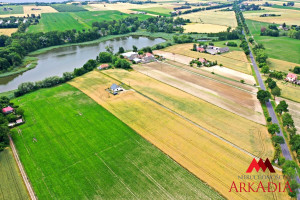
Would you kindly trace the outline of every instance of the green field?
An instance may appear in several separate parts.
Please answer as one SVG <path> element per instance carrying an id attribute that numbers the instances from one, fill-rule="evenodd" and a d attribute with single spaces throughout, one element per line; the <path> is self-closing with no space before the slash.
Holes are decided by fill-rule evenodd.
<path id="1" fill-rule="evenodd" d="M 8 148 L 1 152 L 0 153 L 0 199 L 3 200 L 9 200 L 18 199 L 22 200 L 29 199 L 25 186 L 23 183 L 22 178 L 17 167 L 17 166 L 10 148 Z"/>
<path id="2" fill-rule="evenodd" d="M 73 5 L 61 4 L 52 4 L 51 7 L 52 7 L 58 11 L 61 12 L 74 12 L 87 11 L 87 10 L 80 6 Z"/>
<path id="3" fill-rule="evenodd" d="M 241 40 L 227 40 L 223 41 L 213 41 L 213 43 L 215 46 L 222 47 L 228 47 L 230 50 L 231 51 L 242 51 L 242 50 L 239 46 L 241 42 L 239 41 Z M 226 43 L 227 42 L 234 42 L 238 45 L 237 47 L 227 46 Z M 209 45 L 209 43 L 205 43 L 208 45 Z"/>
<path id="4" fill-rule="evenodd" d="M 174 10 L 162 7 L 152 7 L 150 8 L 136 9 L 132 9 L 130 10 L 137 11 L 146 12 L 152 14 L 164 16 L 171 16 L 170 12 Z"/>
<path id="5" fill-rule="evenodd" d="M 19 127 L 23 133 L 13 136 L 22 162 L 39 199 L 223 199 L 217 193 L 148 142 L 113 115 L 80 91 L 67 84 L 56 87 L 39 90 L 13 100 L 25 110 L 26 124 Z M 38 142 L 32 142 L 34 137 Z"/>
<path id="6" fill-rule="evenodd" d="M 267 55 L 272 58 L 278 59 L 300 64 L 300 40 L 293 39 L 288 37 L 278 37 L 264 36 L 260 36 L 260 31 L 261 27 L 268 27 L 269 23 L 261 22 L 250 20 L 246 20 L 248 27 L 253 35 L 256 42 L 261 43 L 265 46 Z"/>
<path id="7" fill-rule="evenodd" d="M 24 13 L 23 8 L 23 6 L 15 6 L 12 5 L 8 6 L 1 6 L 0 9 L 0 15 L 15 14 L 22 14 Z M 10 8 L 14 9 L 10 11 L 4 11 L 3 9 L 5 8 Z"/>
<path id="8" fill-rule="evenodd" d="M 90 12 L 75 12 L 71 13 L 67 12 L 63 13 L 43 13 L 41 17 L 40 23 L 37 25 L 33 25 L 29 27 L 28 32 L 40 32 L 59 31 L 70 30 L 74 29 L 82 31 L 82 29 L 88 30 L 92 28 L 92 23 L 94 22 L 108 20 L 106 21 L 114 20 L 118 20 L 130 16 L 129 14 L 122 13 L 118 11 L 97 11 L 93 12 L 89 11 Z M 133 15 L 138 17 L 142 20 L 149 18 L 151 16 L 143 15 Z"/>

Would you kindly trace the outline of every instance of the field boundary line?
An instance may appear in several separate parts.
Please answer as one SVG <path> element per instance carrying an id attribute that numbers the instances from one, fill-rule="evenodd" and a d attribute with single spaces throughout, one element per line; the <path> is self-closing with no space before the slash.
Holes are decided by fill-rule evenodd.
<path id="1" fill-rule="evenodd" d="M 37 200 L 37 198 L 27 176 L 23 166 L 20 160 L 16 149 L 12 138 L 10 137 L 12 136 L 9 136 L 10 144 L 15 160 L 17 163 L 19 170 L 21 174 L 26 187 L 29 194 L 31 200 Z"/>
<path id="2" fill-rule="evenodd" d="M 260 158 L 251 153 L 244 149 L 236 145 L 224 138 L 203 127 L 195 122 L 189 119 L 173 110 L 167 107 L 153 99 L 133 88 L 122 82 L 117 79 L 114 78 L 107 74 L 101 72 L 101 73 L 110 78 L 117 81 L 122 83 L 133 89 L 134 91 L 146 98 L 158 105 L 172 113 L 176 115 L 190 123 L 201 129 L 211 135 L 219 139 L 233 147 L 246 154 L 256 159 L 260 159 Z M 272 166 L 275 168 L 280 171 L 282 171 L 282 169 L 275 166 Z"/>
<path id="3" fill-rule="evenodd" d="M 164 63 L 172 67 L 174 67 L 180 69 L 180 70 L 188 72 L 197 76 L 203 77 L 214 81 L 217 82 L 221 83 L 240 90 L 251 94 L 255 94 L 256 96 L 256 93 L 249 91 L 245 89 L 243 89 L 237 86 L 232 85 L 228 83 L 226 83 L 222 81 L 217 80 L 207 76 L 197 73 L 187 69 L 182 68 L 178 66 L 173 65 L 169 63 L 161 62 Z"/>
<path id="4" fill-rule="evenodd" d="M 99 153 L 95 153 L 95 156 L 99 158 L 100 160 L 109 170 L 118 180 L 119 178 L 119 180 L 128 191 L 137 199 L 139 199 L 131 190 L 124 182 L 123 179 L 118 176 L 106 163 L 98 154 Z"/>

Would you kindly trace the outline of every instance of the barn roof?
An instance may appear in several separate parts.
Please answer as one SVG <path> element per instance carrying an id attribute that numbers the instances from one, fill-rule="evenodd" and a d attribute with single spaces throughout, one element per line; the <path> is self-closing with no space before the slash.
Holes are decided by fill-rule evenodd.
<path id="1" fill-rule="evenodd" d="M 9 106 L 2 109 L 3 114 L 4 113 L 10 112 L 14 110 L 12 107 Z"/>

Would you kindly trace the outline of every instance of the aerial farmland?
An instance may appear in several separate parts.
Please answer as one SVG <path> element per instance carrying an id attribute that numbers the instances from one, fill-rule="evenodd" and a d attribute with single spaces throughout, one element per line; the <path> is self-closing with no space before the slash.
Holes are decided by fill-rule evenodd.
<path id="1" fill-rule="evenodd" d="M 0 200 L 76 199 L 80 200 L 159 199 L 193 200 L 198 199 L 223 199 L 300 200 L 300 44 L 300 1 L 246 1 L 168 0 L 46 1 L 21 0 L 0 3 Z"/>

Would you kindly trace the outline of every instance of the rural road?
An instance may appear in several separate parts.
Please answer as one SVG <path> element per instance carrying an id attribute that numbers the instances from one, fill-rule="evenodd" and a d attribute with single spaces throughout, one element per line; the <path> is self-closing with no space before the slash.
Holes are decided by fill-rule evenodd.
<path id="1" fill-rule="evenodd" d="M 281 144 L 282 153 L 286 160 L 293 160 L 291 154 L 287 145 L 287 142 L 284 136 L 281 128 L 277 118 L 273 107 L 270 101 L 267 101 L 266 104 L 269 114 L 272 119 L 272 123 L 276 124 L 280 127 L 280 131 L 276 134 L 279 136 L 282 136 L 284 139 L 284 144 Z M 249 55 L 254 68 L 255 73 L 261 89 L 264 90 L 266 90 L 266 88 L 264 84 L 264 82 L 261 76 L 257 65 L 252 52 L 251 48 L 249 46 L 250 53 Z M 242 32 L 245 37 L 245 38 L 249 45 L 249 43 L 243 29 L 243 31 Z M 298 191 L 297 198 L 299 200 L 300 200 L 300 191 Z M 300 180 L 298 175 L 296 178 L 298 183 L 299 184 L 300 184 Z"/>
<path id="2" fill-rule="evenodd" d="M 36 197 L 32 187 L 28 179 L 28 178 L 19 158 L 18 154 L 13 141 L 11 137 L 9 135 L 10 144 L 14 157 L 17 163 L 18 167 L 23 179 L 25 185 L 29 194 L 31 200 L 37 200 L 37 197 Z"/>

